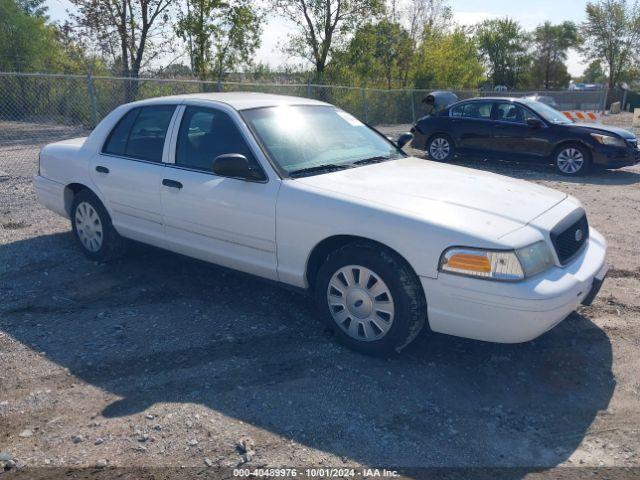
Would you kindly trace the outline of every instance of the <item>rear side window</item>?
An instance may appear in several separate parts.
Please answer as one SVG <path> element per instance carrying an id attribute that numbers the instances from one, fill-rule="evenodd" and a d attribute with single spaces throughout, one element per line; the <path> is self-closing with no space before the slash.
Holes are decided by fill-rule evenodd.
<path id="1" fill-rule="evenodd" d="M 470 102 L 453 107 L 450 111 L 450 116 L 458 118 L 468 118 L 489 120 L 491 117 L 492 102 Z"/>
<path id="2" fill-rule="evenodd" d="M 122 156 L 125 155 L 126 146 L 130 130 L 136 118 L 140 111 L 140 108 L 136 108 L 129 111 L 118 123 L 111 133 L 103 149 L 104 154 L 105 153 Z"/>
<path id="3" fill-rule="evenodd" d="M 127 113 L 113 130 L 104 148 L 105 153 L 135 158 L 155 162 L 161 162 L 164 142 L 170 121 L 176 106 L 150 106 L 135 109 Z"/>
<path id="4" fill-rule="evenodd" d="M 492 102 L 473 102 L 465 105 L 464 107 L 463 116 L 464 118 L 483 119 L 487 120 L 491 118 Z"/>

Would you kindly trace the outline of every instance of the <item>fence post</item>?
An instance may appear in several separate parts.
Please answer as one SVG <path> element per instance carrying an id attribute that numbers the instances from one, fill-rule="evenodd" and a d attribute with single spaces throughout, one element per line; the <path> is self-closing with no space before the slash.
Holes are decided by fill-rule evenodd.
<path id="1" fill-rule="evenodd" d="M 91 128 L 95 128 L 98 123 L 97 99 L 96 96 L 95 87 L 91 73 L 88 73 L 86 78 L 87 84 L 88 94 L 90 99 L 91 109 Z"/>
<path id="2" fill-rule="evenodd" d="M 311 82 L 310 78 L 308 78 L 307 83 L 307 98 L 312 98 L 311 93 Z"/>
<path id="3" fill-rule="evenodd" d="M 368 123 L 368 112 L 366 96 L 366 89 L 365 87 L 361 87 L 361 91 L 363 107 L 363 116 L 365 120 L 365 123 Z"/>
<path id="4" fill-rule="evenodd" d="M 414 102 L 414 92 L 411 88 L 409 91 L 411 105 L 412 123 L 415 123 L 416 119 L 415 105 Z"/>
<path id="5" fill-rule="evenodd" d="M 604 115 L 606 112 L 606 106 L 608 94 L 608 87 L 607 87 L 603 89 L 602 103 L 601 108 L 602 109 L 601 113 Z"/>

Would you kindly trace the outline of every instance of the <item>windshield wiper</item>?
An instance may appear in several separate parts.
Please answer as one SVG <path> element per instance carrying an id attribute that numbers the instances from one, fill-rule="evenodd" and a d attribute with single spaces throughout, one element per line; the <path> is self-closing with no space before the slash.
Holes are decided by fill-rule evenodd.
<path id="1" fill-rule="evenodd" d="M 347 169 L 348 168 L 352 168 L 348 165 L 334 164 L 325 164 L 301 169 L 289 172 L 289 176 L 293 178 L 309 174 L 329 172 Z"/>
<path id="2" fill-rule="evenodd" d="M 369 164 L 380 163 L 389 160 L 391 160 L 391 157 L 387 156 L 374 156 L 372 157 L 360 160 L 353 162 L 353 165 L 365 165 Z"/>

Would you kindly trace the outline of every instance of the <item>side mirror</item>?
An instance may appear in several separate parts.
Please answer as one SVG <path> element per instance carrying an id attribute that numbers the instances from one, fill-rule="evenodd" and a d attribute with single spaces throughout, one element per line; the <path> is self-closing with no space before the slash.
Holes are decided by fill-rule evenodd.
<path id="1" fill-rule="evenodd" d="M 259 182 L 266 180 L 266 178 L 261 170 L 251 167 L 247 158 L 241 154 L 224 154 L 215 158 L 213 162 L 213 173 L 220 176 L 241 179 L 246 181 Z"/>
<path id="2" fill-rule="evenodd" d="M 408 132 L 407 132 L 400 135 L 397 140 L 396 143 L 399 148 L 402 148 L 407 144 L 412 141 L 414 137 L 412 133 Z"/>
<path id="3" fill-rule="evenodd" d="M 533 128 L 541 128 L 543 125 L 542 121 L 536 118 L 528 118 L 526 122 L 528 126 L 532 127 Z"/>

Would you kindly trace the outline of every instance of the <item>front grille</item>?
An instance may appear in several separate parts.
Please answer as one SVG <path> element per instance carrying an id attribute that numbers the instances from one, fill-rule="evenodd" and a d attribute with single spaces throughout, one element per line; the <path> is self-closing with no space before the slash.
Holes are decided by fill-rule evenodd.
<path id="1" fill-rule="evenodd" d="M 556 232 L 555 228 L 551 233 L 551 239 L 560 262 L 564 265 L 579 252 L 588 239 L 589 235 L 589 228 L 586 215 L 583 214 L 582 217 L 568 227 L 560 227 Z"/>
<path id="2" fill-rule="evenodd" d="M 637 139 L 627 139 L 627 142 L 630 147 L 634 149 L 635 149 L 638 147 L 638 143 Z"/>

